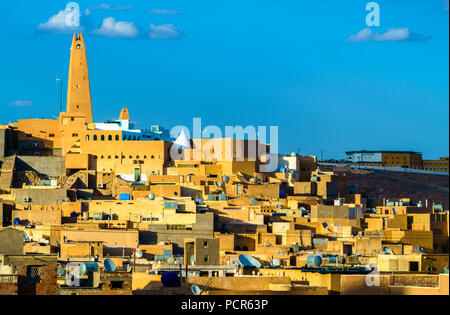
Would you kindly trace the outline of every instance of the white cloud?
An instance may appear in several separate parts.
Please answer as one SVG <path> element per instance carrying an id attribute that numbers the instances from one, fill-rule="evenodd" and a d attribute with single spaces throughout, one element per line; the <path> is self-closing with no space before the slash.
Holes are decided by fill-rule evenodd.
<path id="1" fill-rule="evenodd" d="M 181 29 L 175 27 L 174 25 L 170 24 L 156 25 L 152 24 L 150 25 L 151 31 L 149 37 L 152 39 L 170 39 L 177 38 L 181 36 L 180 31 L 181 33 Z"/>
<path id="2" fill-rule="evenodd" d="M 79 23 L 79 17 L 74 16 L 74 10 L 65 9 L 60 11 L 55 15 L 49 18 L 47 22 L 39 24 L 37 29 L 41 31 L 58 32 L 66 33 L 75 31 L 81 29 Z"/>
<path id="3" fill-rule="evenodd" d="M 101 27 L 93 31 L 92 30 L 92 34 L 97 35 L 109 37 L 119 37 L 134 38 L 139 35 L 139 31 L 133 22 L 117 21 L 112 17 L 108 17 L 103 20 Z"/>
<path id="4" fill-rule="evenodd" d="M 171 10 L 167 9 L 152 9 L 154 10 L 149 10 L 150 15 L 151 14 L 166 15 L 173 15 L 182 14 L 182 12 L 180 11 Z"/>
<path id="5" fill-rule="evenodd" d="M 32 106 L 33 104 L 33 102 L 28 100 L 17 100 L 9 104 L 9 106 L 16 107 L 25 107 Z"/>
<path id="6" fill-rule="evenodd" d="M 91 7 L 91 9 L 96 10 L 115 10 L 120 11 L 131 10 L 135 10 L 135 8 L 131 6 L 120 6 L 114 7 L 111 5 L 107 3 L 104 3 L 98 6 Z"/>
<path id="7" fill-rule="evenodd" d="M 346 40 L 353 42 L 362 42 L 379 41 L 377 42 L 386 41 L 413 41 L 424 40 L 428 39 L 428 36 L 417 34 L 412 34 L 408 28 L 392 28 L 384 33 L 373 32 L 370 28 L 366 28 L 351 36 Z"/>

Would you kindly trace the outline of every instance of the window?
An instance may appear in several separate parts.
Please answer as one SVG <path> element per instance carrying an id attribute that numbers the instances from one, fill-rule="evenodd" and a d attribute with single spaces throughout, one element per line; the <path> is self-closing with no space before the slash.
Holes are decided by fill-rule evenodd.
<path id="1" fill-rule="evenodd" d="M 94 141 L 97 141 L 97 135 L 94 135 L 93 138 Z"/>
<path id="2" fill-rule="evenodd" d="M 205 241 L 203 245 L 204 245 L 204 248 L 208 248 L 208 242 Z"/>
<path id="3" fill-rule="evenodd" d="M 124 285 L 124 282 L 122 281 L 111 281 L 110 284 L 111 289 L 123 289 Z"/>
<path id="4" fill-rule="evenodd" d="M 77 133 L 73 133 L 72 136 L 73 137 L 78 137 L 78 134 Z"/>
<path id="5" fill-rule="evenodd" d="M 112 135 L 109 135 L 108 137 L 108 141 L 112 141 Z"/>
<path id="6" fill-rule="evenodd" d="M 101 137 L 101 141 L 104 141 L 105 140 L 105 136 L 103 134 Z"/>
<path id="7" fill-rule="evenodd" d="M 116 141 L 119 141 L 119 135 L 116 135 L 115 138 Z"/>
<path id="8" fill-rule="evenodd" d="M 90 138 L 89 135 L 86 135 L 86 141 L 89 141 Z"/>
<path id="9" fill-rule="evenodd" d="M 39 271 L 39 267 L 37 266 L 27 266 L 27 282 L 30 283 L 39 283 L 40 281 Z"/>
<path id="10" fill-rule="evenodd" d="M 409 271 L 411 272 L 415 271 L 419 271 L 419 262 L 415 261 L 410 261 L 409 264 Z"/>
<path id="11" fill-rule="evenodd" d="M 207 263 L 209 262 L 209 256 L 208 255 L 204 257 L 204 262 Z"/>
<path id="12" fill-rule="evenodd" d="M 49 138 L 50 136 L 51 138 L 56 136 L 54 135 L 56 134 L 49 134 Z"/>

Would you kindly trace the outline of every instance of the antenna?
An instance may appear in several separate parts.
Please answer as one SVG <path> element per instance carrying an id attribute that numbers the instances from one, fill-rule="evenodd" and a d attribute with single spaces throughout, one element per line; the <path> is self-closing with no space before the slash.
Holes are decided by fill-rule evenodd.
<path id="1" fill-rule="evenodd" d="M 56 83 L 57 85 L 59 80 L 60 84 L 60 112 L 64 111 L 62 109 L 62 98 L 63 90 L 62 92 L 63 86 L 63 80 L 57 76 L 56 77 Z"/>

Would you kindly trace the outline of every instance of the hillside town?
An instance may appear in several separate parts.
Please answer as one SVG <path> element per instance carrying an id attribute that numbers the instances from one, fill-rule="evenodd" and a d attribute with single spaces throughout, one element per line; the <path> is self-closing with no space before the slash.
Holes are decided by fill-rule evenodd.
<path id="1" fill-rule="evenodd" d="M 271 145 L 255 139 L 222 138 L 206 139 L 191 137 L 188 130 L 181 130 L 175 135 L 157 123 L 141 129 L 133 122 L 132 104 L 113 115 L 118 119 L 98 123 L 94 121 L 85 39 L 81 33 L 73 36 L 71 47 L 66 109 L 54 119 L 23 119 L 0 126 L 0 295 L 357 295 L 449 295 L 449 268 L 448 157 L 424 161 L 420 152 L 388 151 L 348 151 L 344 162 L 319 161 L 316 156 L 307 156 L 297 153 L 281 154 L 272 151 Z M 380 189 L 361 188 L 349 180 L 342 168 L 371 177 L 370 169 L 404 177 L 405 169 L 419 176 L 435 176 L 447 182 L 444 200 L 433 197 L 418 200 L 407 194 L 393 198 L 382 194 Z M 275 168 L 265 167 L 275 162 Z"/>

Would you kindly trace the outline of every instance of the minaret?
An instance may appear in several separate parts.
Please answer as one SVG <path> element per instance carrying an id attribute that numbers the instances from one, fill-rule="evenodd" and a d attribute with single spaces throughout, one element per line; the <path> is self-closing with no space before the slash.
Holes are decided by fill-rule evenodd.
<path id="1" fill-rule="evenodd" d="M 71 49 L 67 98 L 67 112 L 86 115 L 86 123 L 93 123 L 90 89 L 86 51 L 83 35 L 81 34 L 74 34 Z"/>

